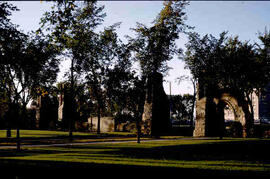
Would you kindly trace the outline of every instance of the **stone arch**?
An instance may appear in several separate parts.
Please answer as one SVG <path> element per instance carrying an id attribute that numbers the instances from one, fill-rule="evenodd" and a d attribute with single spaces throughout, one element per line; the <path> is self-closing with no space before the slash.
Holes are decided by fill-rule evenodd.
<path id="1" fill-rule="evenodd" d="M 245 119 L 245 114 L 242 107 L 239 103 L 237 99 L 235 97 L 228 93 L 223 93 L 220 98 L 219 100 L 224 102 L 229 105 L 232 109 L 234 113 L 234 117 L 236 121 L 240 122 L 242 125 L 243 126 L 244 126 L 246 122 Z"/>
<path id="2" fill-rule="evenodd" d="M 230 93 L 224 93 L 220 92 L 220 93 L 210 97 L 206 97 L 204 96 L 198 99 L 199 95 L 197 95 L 196 106 L 196 113 L 195 128 L 193 134 L 193 136 L 197 137 L 212 136 L 220 136 L 224 131 L 223 132 L 224 126 L 224 110 L 223 112 L 226 103 L 227 104 L 232 108 L 234 112 L 234 116 L 235 120 L 240 122 L 242 125 L 244 130 L 246 125 L 246 119 L 247 113 L 244 108 L 245 106 L 239 99 Z M 242 132 L 245 134 L 245 131 Z"/>

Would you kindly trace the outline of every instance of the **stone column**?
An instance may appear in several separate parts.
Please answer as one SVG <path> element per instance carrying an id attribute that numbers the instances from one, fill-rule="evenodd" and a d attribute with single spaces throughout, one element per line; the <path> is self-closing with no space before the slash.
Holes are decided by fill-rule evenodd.
<path id="1" fill-rule="evenodd" d="M 203 98 L 198 100 L 196 100 L 196 115 L 195 124 L 195 128 L 193 132 L 193 136 L 196 137 L 202 137 L 206 136 L 206 97 Z"/>
<path id="2" fill-rule="evenodd" d="M 161 73 L 154 72 L 148 76 L 147 85 L 146 100 L 145 100 L 143 117 L 142 122 L 143 123 L 142 128 L 142 132 L 149 135 L 159 137 L 157 136 L 163 135 L 169 132 L 170 128 L 171 125 L 169 116 L 170 116 L 169 102 L 166 94 L 163 87 L 163 78 Z"/>

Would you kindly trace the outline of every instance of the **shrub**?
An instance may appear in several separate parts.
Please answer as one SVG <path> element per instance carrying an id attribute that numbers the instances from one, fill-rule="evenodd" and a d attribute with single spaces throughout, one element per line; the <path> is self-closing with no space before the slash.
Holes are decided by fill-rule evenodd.
<path id="1" fill-rule="evenodd" d="M 227 122 L 226 125 L 226 132 L 228 137 L 242 137 L 243 135 L 243 129 L 242 124 L 238 121 L 229 121 L 231 122 Z"/>

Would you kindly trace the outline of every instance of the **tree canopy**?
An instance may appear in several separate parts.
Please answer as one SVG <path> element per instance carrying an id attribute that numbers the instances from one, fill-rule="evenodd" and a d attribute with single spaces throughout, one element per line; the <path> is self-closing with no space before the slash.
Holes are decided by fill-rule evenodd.
<path id="1" fill-rule="evenodd" d="M 186 29 L 190 27 L 185 24 L 186 17 L 185 6 L 189 4 L 184 1 L 165 1 L 163 9 L 161 11 L 153 22 L 151 27 L 147 27 L 145 24 L 137 23 L 137 27 L 132 29 L 136 32 L 136 38 L 129 38 L 129 40 L 132 45 L 135 55 L 134 59 L 139 62 L 141 70 L 142 76 L 146 76 L 150 73 L 155 72 L 160 72 L 165 74 L 169 68 L 167 62 L 172 59 L 174 55 L 178 55 L 183 51 L 177 47 L 175 41 L 179 38 L 180 32 L 185 32 Z"/>

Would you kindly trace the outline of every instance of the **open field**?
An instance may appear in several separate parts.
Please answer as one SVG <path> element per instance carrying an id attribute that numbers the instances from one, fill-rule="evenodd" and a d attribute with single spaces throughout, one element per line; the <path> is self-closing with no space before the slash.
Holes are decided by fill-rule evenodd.
<path id="1" fill-rule="evenodd" d="M 66 131 L 56 131 L 36 130 L 20 130 L 21 144 L 24 145 L 33 145 L 52 144 L 56 144 L 69 143 L 69 133 Z M 102 141 L 123 140 L 134 140 L 136 136 L 136 135 L 131 133 L 125 132 L 119 132 L 103 133 L 99 134 L 87 132 L 73 132 L 73 141 L 71 142 L 83 142 Z M 3 146 L 16 146 L 16 130 L 12 130 L 12 137 L 10 138 L 6 138 L 6 130 L 0 130 L 0 147 Z"/>
<path id="2" fill-rule="evenodd" d="M 70 172 L 74 174 L 78 172 L 82 174 L 87 171 L 96 172 L 101 172 L 101 174 L 109 174 L 100 171 L 107 171 L 111 169 L 118 171 L 122 169 L 128 171 L 138 171 L 133 174 L 137 175 L 142 171 L 155 171 L 156 174 L 164 170 L 178 173 L 187 173 L 194 176 L 198 174 L 211 174 L 216 176 L 220 175 L 237 176 L 269 176 L 270 172 L 270 140 L 254 139 L 226 139 L 222 140 L 190 139 L 177 139 L 179 140 L 155 141 L 146 141 L 139 144 L 134 142 L 103 144 L 93 144 L 73 146 L 51 147 L 38 147 L 28 148 L 18 152 L 10 149 L 0 150 L 0 167 L 5 168 L 17 168 L 22 170 L 20 174 L 30 174 L 26 171 L 52 170 L 63 171 L 67 174 Z"/>
<path id="3" fill-rule="evenodd" d="M 20 130 L 20 137 L 25 138 L 61 138 L 68 137 L 69 133 L 68 131 L 57 131 L 39 130 Z M 97 136 L 96 133 L 84 132 L 73 132 L 73 136 L 82 138 L 83 137 L 92 137 Z M 119 136 L 123 137 L 125 136 L 132 135 L 131 133 L 123 132 L 113 132 L 109 133 L 103 133 L 100 135 L 98 136 Z M 0 138 L 5 138 L 6 136 L 6 130 L 0 130 Z M 16 130 L 11 130 L 12 138 L 16 138 Z"/>
<path id="4" fill-rule="evenodd" d="M 22 145 L 38 145 L 55 144 L 59 144 L 70 143 L 69 137 L 69 133 L 66 131 L 57 131 L 35 130 L 20 130 L 21 142 Z M 94 132 L 73 132 L 73 138 L 72 143 L 96 142 L 109 141 L 126 141 L 135 140 L 137 139 L 136 134 L 127 132 L 109 132 L 105 133 L 97 134 Z M 6 138 L 6 130 L 0 130 L 0 148 L 3 146 L 16 146 L 17 139 L 16 138 L 16 130 L 12 130 L 12 137 L 10 138 Z M 164 136 L 163 139 L 176 139 L 183 138 L 183 136 Z M 148 140 L 152 138 L 146 137 L 141 137 L 142 140 Z"/>

